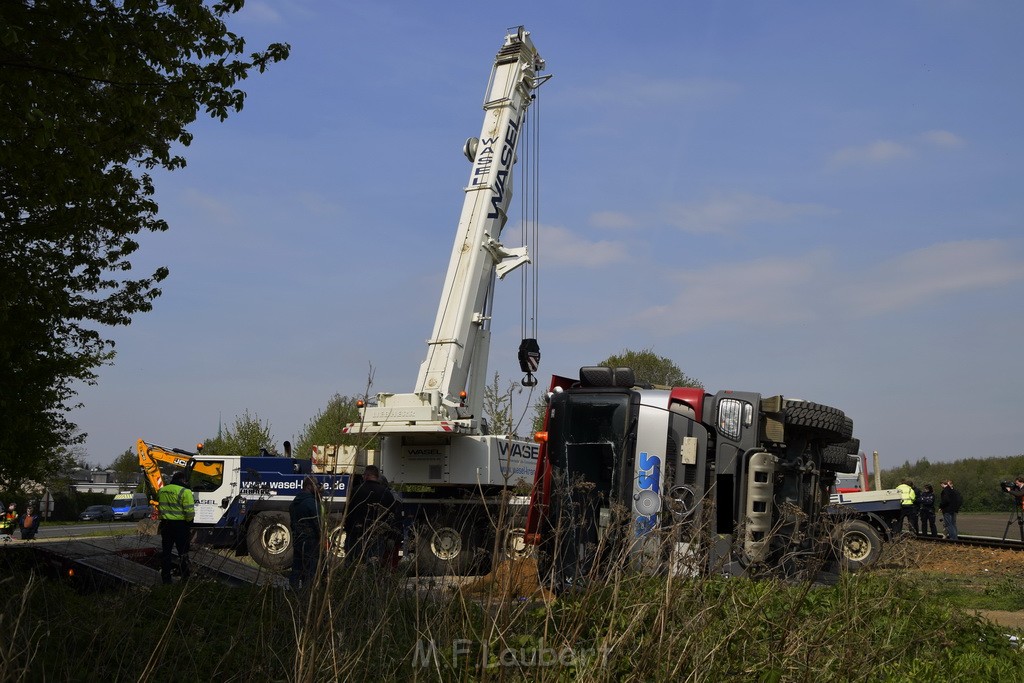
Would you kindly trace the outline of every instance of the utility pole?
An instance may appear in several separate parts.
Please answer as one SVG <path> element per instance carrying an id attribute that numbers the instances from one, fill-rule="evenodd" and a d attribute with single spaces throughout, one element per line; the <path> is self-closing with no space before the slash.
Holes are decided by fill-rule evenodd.
<path id="1" fill-rule="evenodd" d="M 877 450 L 873 452 L 873 463 L 875 483 L 875 490 L 880 492 L 881 488 L 881 481 L 880 470 L 879 455 Z"/>

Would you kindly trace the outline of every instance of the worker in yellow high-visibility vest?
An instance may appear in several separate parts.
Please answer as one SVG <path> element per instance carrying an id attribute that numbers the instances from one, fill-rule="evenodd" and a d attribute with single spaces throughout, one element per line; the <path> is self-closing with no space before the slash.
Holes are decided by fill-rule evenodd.
<path id="1" fill-rule="evenodd" d="M 172 549 L 177 548 L 179 560 L 179 569 L 182 580 L 187 580 L 190 573 L 188 558 L 192 524 L 195 514 L 193 492 L 186 486 L 185 472 L 176 472 L 171 479 L 171 483 L 162 487 L 158 493 L 158 507 L 162 540 L 162 551 L 161 574 L 163 583 L 168 584 L 172 583 L 172 570 L 173 566 Z"/>

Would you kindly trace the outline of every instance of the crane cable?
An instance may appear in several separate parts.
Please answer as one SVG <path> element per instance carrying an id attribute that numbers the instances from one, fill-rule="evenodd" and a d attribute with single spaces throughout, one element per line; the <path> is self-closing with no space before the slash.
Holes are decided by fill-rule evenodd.
<path id="1" fill-rule="evenodd" d="M 539 290 L 539 240 L 540 118 L 540 107 L 539 88 L 535 88 L 532 98 L 535 115 L 531 118 L 528 107 L 524 113 L 523 122 L 525 144 L 522 149 L 522 161 L 520 172 L 522 190 L 520 194 L 521 210 L 521 243 L 528 248 L 531 258 L 521 272 L 521 342 L 518 354 L 521 370 L 526 374 L 520 384 L 529 387 L 536 386 L 537 380 L 533 374 L 539 366 L 540 352 L 537 340 L 538 332 Z"/>

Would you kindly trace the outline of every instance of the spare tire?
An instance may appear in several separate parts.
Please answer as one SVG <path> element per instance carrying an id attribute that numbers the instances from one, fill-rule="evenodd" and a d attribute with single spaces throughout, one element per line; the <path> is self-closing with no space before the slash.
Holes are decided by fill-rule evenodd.
<path id="1" fill-rule="evenodd" d="M 796 427 L 827 443 L 839 443 L 851 439 L 853 430 L 853 423 L 841 410 L 825 405 L 804 401 L 786 399 L 783 403 L 783 409 L 786 427 Z"/>
<path id="2" fill-rule="evenodd" d="M 859 439 L 853 439 L 846 442 L 825 447 L 822 452 L 822 465 L 826 468 L 836 472 L 845 473 L 852 473 L 856 472 L 858 458 L 854 457 L 859 453 Z"/>

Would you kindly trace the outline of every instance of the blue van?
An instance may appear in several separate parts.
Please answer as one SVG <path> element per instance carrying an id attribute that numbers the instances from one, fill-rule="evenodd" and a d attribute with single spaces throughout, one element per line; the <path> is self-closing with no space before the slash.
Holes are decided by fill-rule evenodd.
<path id="1" fill-rule="evenodd" d="M 148 495 L 141 493 L 120 493 L 115 496 L 111 505 L 114 510 L 114 520 L 141 520 L 151 515 L 152 509 L 150 505 Z"/>

